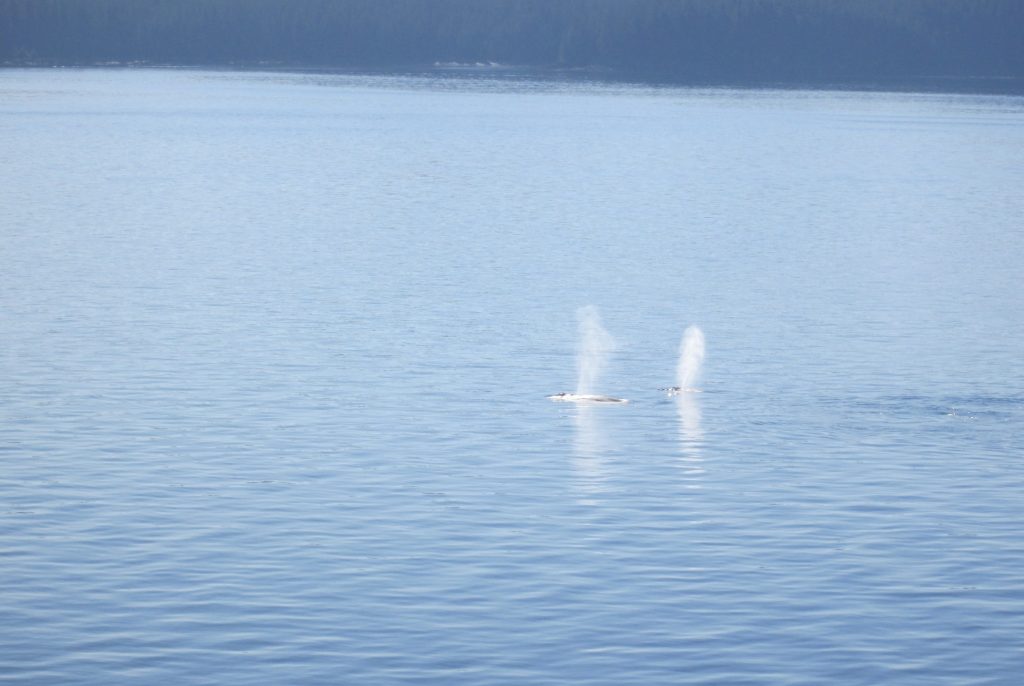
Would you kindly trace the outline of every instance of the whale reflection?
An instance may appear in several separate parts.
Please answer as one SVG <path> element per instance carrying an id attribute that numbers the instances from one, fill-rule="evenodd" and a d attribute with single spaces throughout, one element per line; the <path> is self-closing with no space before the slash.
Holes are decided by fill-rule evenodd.
<path id="1" fill-rule="evenodd" d="M 605 490 L 604 485 L 607 478 L 604 456 L 609 447 L 608 437 L 599 417 L 600 410 L 593 405 L 579 404 L 574 407 L 573 419 L 574 425 L 574 437 L 572 463 L 578 487 L 584 493 L 595 494 Z"/>
<path id="2" fill-rule="evenodd" d="M 704 439 L 704 432 L 702 426 L 702 415 L 699 398 L 700 394 L 684 392 L 674 396 L 678 418 L 678 434 L 683 466 L 688 474 L 699 474 L 705 471 L 700 464 L 704 459 L 702 454 Z"/>

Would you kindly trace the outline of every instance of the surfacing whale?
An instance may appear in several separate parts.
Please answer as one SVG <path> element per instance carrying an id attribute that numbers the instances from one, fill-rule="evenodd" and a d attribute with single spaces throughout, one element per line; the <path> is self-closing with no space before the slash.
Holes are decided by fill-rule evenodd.
<path id="1" fill-rule="evenodd" d="M 547 398 L 553 401 L 585 403 L 629 403 L 628 399 L 617 398 L 605 395 L 565 393 L 565 392 L 547 396 Z"/>
<path id="2" fill-rule="evenodd" d="M 668 396 L 673 396 L 677 395 L 681 393 L 697 393 L 701 392 L 700 389 L 695 388 L 674 386 L 673 387 L 659 388 L 658 390 L 666 392 Z"/>

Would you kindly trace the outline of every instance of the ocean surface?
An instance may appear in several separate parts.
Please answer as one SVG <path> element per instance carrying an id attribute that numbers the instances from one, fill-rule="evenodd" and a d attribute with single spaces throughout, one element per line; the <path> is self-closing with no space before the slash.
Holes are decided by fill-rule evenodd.
<path id="1" fill-rule="evenodd" d="M 929 94 L 664 88 L 542 78 L 497 69 L 412 75 L 123 70 L 0 69 L 0 682 L 15 684 L 732 685 L 1020 685 L 1024 664 L 1024 97 Z M 591 391 L 629 399 L 629 404 L 552 403 L 546 395 L 577 390 L 577 356 L 587 312 L 615 339 Z M 695 324 L 707 340 L 698 392 L 669 397 L 657 389 L 675 384 L 683 330 Z"/>

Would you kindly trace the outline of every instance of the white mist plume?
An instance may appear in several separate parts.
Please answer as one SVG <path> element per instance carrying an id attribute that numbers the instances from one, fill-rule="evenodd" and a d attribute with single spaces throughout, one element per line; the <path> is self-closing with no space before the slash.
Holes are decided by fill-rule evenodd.
<path id="1" fill-rule="evenodd" d="M 578 381 L 576 393 L 581 395 L 593 393 L 600 374 L 606 365 L 609 353 L 613 351 L 615 346 L 614 338 L 603 328 L 597 308 L 592 305 L 588 305 L 577 310 L 580 337 L 577 352 L 577 361 Z"/>
<path id="2" fill-rule="evenodd" d="M 698 383 L 705 352 L 705 341 L 703 333 L 698 326 L 690 326 L 684 332 L 680 345 L 680 355 L 677 370 L 677 385 L 681 391 L 694 389 Z"/>

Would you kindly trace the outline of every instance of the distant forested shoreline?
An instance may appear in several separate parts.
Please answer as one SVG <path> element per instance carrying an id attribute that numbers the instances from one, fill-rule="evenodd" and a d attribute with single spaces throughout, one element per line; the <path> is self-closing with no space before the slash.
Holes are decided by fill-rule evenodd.
<path id="1" fill-rule="evenodd" d="M 833 83 L 929 80 L 984 80 L 1017 91 L 1024 80 L 1024 0 L 0 0 L 0 65 L 77 65 L 122 64 L 377 68 L 418 65 L 491 63 L 554 68 L 603 68 L 672 81 L 701 83 L 760 82 Z"/>

